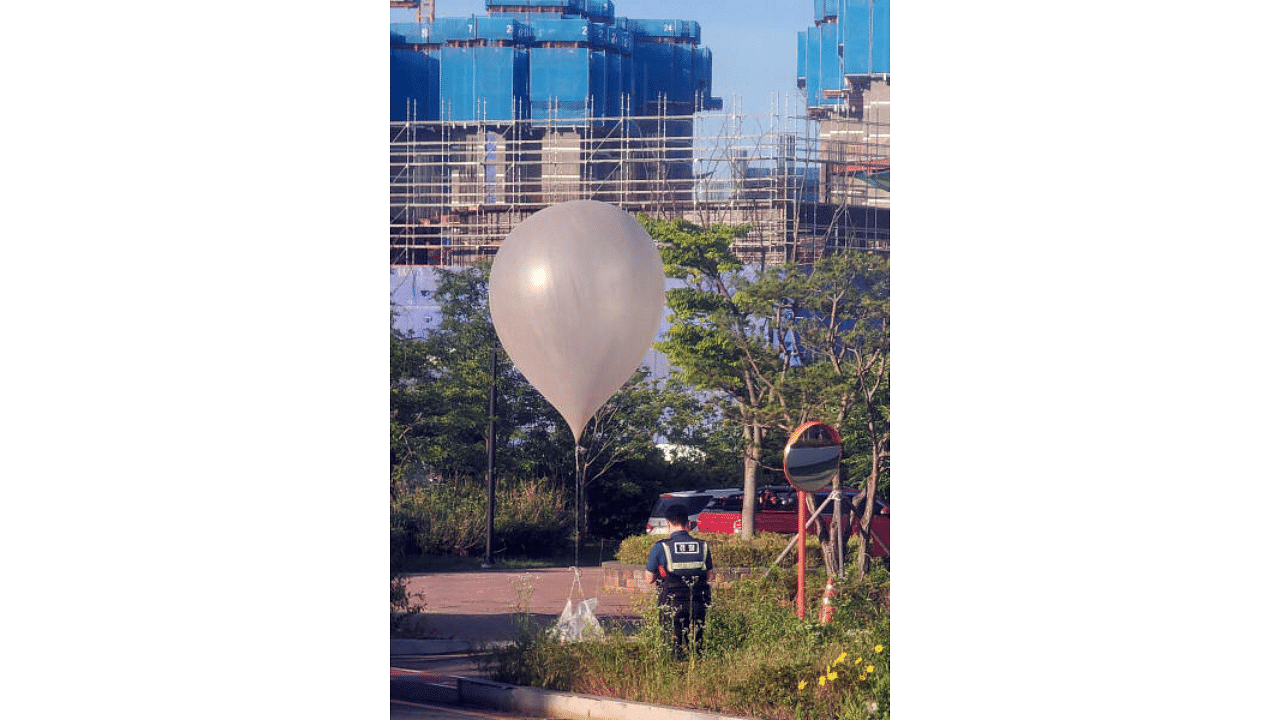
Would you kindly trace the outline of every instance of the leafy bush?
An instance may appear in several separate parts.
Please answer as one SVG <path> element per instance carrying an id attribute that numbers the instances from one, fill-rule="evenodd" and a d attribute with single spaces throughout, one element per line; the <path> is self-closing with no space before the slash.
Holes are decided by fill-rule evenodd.
<path id="1" fill-rule="evenodd" d="M 495 492 L 495 518 L 494 523 L 495 543 L 505 554 L 531 557 L 553 553 L 563 549 L 572 525 L 571 499 L 567 490 L 543 480 L 503 484 Z"/>
<path id="2" fill-rule="evenodd" d="M 709 542 L 713 563 L 719 567 L 736 567 L 759 568 L 772 565 L 790 541 L 792 535 L 759 532 L 749 542 L 734 534 L 708 533 L 696 533 L 695 537 Z M 644 564 L 654 543 L 662 537 L 645 534 L 626 538 L 620 544 L 615 556 L 619 562 L 633 564 Z M 819 567 L 822 563 L 821 549 L 816 537 L 808 537 L 806 542 L 807 562 L 811 567 Z M 794 549 L 778 564 L 782 567 L 792 567 L 795 562 Z"/>
<path id="3" fill-rule="evenodd" d="M 440 482 L 408 491 L 392 501 L 390 531 L 391 555 L 393 560 L 420 555 L 441 555 L 472 556 L 484 553 L 486 541 L 487 489 L 482 483 L 460 480 Z M 572 522 L 568 492 L 546 481 L 532 480 L 500 481 L 495 493 L 494 539 L 496 551 L 511 555 L 531 556 L 554 553 L 564 548 Z"/>

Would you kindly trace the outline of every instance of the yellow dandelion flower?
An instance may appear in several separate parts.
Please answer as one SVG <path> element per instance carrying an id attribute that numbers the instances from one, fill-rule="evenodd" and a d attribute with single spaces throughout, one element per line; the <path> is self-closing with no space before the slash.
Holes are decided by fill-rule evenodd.
<path id="1" fill-rule="evenodd" d="M 877 653 L 881 653 L 883 650 L 883 645 L 877 644 L 874 648 L 874 652 Z"/>
<path id="2" fill-rule="evenodd" d="M 847 653 L 843 652 L 834 660 L 833 664 L 839 664 L 845 661 L 847 657 Z"/>
<path id="3" fill-rule="evenodd" d="M 819 678 L 818 683 L 820 687 L 825 685 L 826 679 L 825 675 Z"/>
<path id="4" fill-rule="evenodd" d="M 873 665 L 868 664 L 866 667 L 865 672 L 870 673 L 871 673 L 875 670 L 875 666 Z"/>
<path id="5" fill-rule="evenodd" d="M 862 662 L 863 659 L 860 657 L 856 659 L 854 663 L 856 665 Z"/>
<path id="6" fill-rule="evenodd" d="M 838 678 L 838 673 L 833 671 L 834 672 L 829 672 L 826 676 L 828 680 L 832 680 L 832 681 Z"/>
<path id="7" fill-rule="evenodd" d="M 859 676 L 859 680 L 861 681 L 865 681 L 867 678 L 868 677 L 864 674 Z"/>
<path id="8" fill-rule="evenodd" d="M 798 690 L 802 690 L 807 686 L 808 682 L 807 680 L 801 680 L 799 681 Z"/>

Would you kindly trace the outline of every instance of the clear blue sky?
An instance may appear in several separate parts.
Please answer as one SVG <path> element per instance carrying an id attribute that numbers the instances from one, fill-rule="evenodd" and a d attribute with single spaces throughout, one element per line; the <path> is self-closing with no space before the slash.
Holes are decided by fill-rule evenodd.
<path id="1" fill-rule="evenodd" d="M 694 20 L 701 24 L 702 46 L 713 51 L 713 93 L 724 99 L 726 111 L 731 109 L 734 94 L 741 96 L 742 113 L 767 115 L 771 109 L 771 94 L 776 93 L 780 104 L 790 94 L 794 113 L 799 96 L 795 83 L 796 55 L 796 33 L 813 24 L 813 3 L 809 0 L 614 0 L 616 14 L 623 17 Z M 487 14 L 484 0 L 436 0 L 436 18 Z M 414 11 L 392 9 L 389 14 L 393 22 L 414 21 Z"/>

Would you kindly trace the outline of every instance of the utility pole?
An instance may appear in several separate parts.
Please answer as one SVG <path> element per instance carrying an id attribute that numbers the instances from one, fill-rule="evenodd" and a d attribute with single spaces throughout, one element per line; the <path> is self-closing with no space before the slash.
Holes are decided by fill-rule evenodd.
<path id="1" fill-rule="evenodd" d="M 491 351 L 491 380 L 489 388 L 487 429 L 486 436 L 488 500 L 486 518 L 486 540 L 485 567 L 492 567 L 494 563 L 493 554 L 495 503 L 496 486 L 495 469 L 496 446 L 495 439 L 496 395 L 497 365 L 498 346 L 495 344 Z"/>

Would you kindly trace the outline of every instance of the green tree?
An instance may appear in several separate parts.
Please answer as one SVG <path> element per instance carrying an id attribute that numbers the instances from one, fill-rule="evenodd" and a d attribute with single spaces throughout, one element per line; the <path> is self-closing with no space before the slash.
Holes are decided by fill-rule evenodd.
<path id="1" fill-rule="evenodd" d="M 699 447 L 716 431 L 714 420 L 708 416 L 696 397 L 679 380 L 655 381 L 649 369 L 642 367 L 591 417 L 584 429 L 580 443 L 583 481 L 583 505 L 582 528 L 591 528 L 591 485 L 598 482 L 612 485 L 625 481 L 625 476 L 635 476 L 637 464 L 653 466 L 661 456 L 656 444 L 658 437 L 677 444 Z M 630 462 L 629 473 L 614 473 Z"/>
<path id="2" fill-rule="evenodd" d="M 742 304 L 770 318 L 770 325 L 784 347 L 789 371 L 778 375 L 772 389 L 777 402 L 772 411 L 780 429 L 793 428 L 808 420 L 816 418 L 833 426 L 841 435 L 850 457 L 844 466 L 860 481 L 869 498 L 877 494 L 882 476 L 887 470 L 889 454 L 889 260 L 869 252 L 847 252 L 826 257 L 810 268 L 793 266 L 771 269 L 741 293 Z M 868 532 L 875 504 L 866 502 L 859 524 L 861 539 L 857 561 L 860 578 L 867 572 Z M 832 548 L 824 541 L 824 549 L 829 556 Z"/>
<path id="3" fill-rule="evenodd" d="M 425 346 L 413 338 L 394 328 L 395 313 L 393 308 L 390 335 L 390 420 L 391 494 L 394 498 L 406 491 L 417 479 L 421 479 L 428 471 L 423 459 L 423 436 L 429 432 L 430 420 L 442 411 L 437 394 L 432 389 L 432 377 L 425 370 L 429 365 Z"/>
<path id="4" fill-rule="evenodd" d="M 859 524 L 860 544 L 856 563 L 860 579 L 868 572 L 869 530 L 881 477 L 887 471 L 889 459 L 890 283 L 889 261 L 887 257 L 867 252 L 852 252 L 829 257 L 818 263 L 799 289 L 798 302 L 814 310 L 812 316 L 796 324 L 799 345 L 813 348 L 814 361 L 807 366 L 818 382 L 829 388 L 828 411 L 841 427 L 856 431 L 865 446 L 865 494 L 867 498 Z"/>
<path id="5" fill-rule="evenodd" d="M 648 369 L 641 368 L 612 396 L 602 405 L 588 422 L 580 438 L 582 474 L 582 485 L 579 489 L 582 511 L 582 528 L 589 528 L 590 500 L 584 493 L 588 486 L 599 480 L 622 462 L 657 452 L 654 440 L 659 431 L 659 422 L 665 408 L 664 394 L 658 386 L 650 382 Z"/>
<path id="6" fill-rule="evenodd" d="M 768 425 L 767 410 L 774 401 L 770 378 L 786 370 L 786 360 L 779 353 L 758 316 L 738 304 L 739 290 L 752 282 L 742 262 L 731 250 L 732 240 L 746 236 L 750 226 L 714 225 L 704 228 L 681 219 L 661 220 L 641 215 L 637 218 L 659 245 L 666 277 L 678 279 L 685 285 L 666 292 L 671 324 L 665 338 L 656 345 L 671 360 L 676 375 L 693 387 L 715 393 L 723 400 L 722 409 L 737 425 L 741 432 L 744 494 L 742 536 L 750 539 L 754 534 L 755 498 L 765 431 Z"/>
<path id="7" fill-rule="evenodd" d="M 488 266 L 439 269 L 433 298 L 440 308 L 438 324 L 419 337 L 408 337 L 392 330 L 392 416 L 393 478 L 483 478 L 487 463 L 486 442 L 491 365 L 497 337 L 488 314 L 487 289 Z M 499 351 L 497 355 L 497 399 L 494 437 L 499 449 L 517 443 L 521 453 L 498 452 L 498 473 L 527 472 L 540 452 L 544 452 L 537 429 L 554 423 L 554 411 Z"/>
<path id="8" fill-rule="evenodd" d="M 472 267 L 460 269 L 442 269 L 437 275 L 437 286 L 433 297 L 440 307 L 438 324 L 426 333 L 423 343 L 432 364 L 433 385 L 440 398 L 441 410 L 432 420 L 425 461 L 441 474 L 452 477 L 483 475 L 486 464 L 485 436 L 487 427 L 491 353 L 497 343 L 496 334 L 487 319 L 486 267 Z"/>
<path id="9" fill-rule="evenodd" d="M 682 280 L 685 286 L 667 292 L 673 325 L 658 348 L 667 354 L 681 377 L 698 389 L 713 392 L 741 428 L 744 488 L 743 536 L 753 535 L 755 487 L 763 461 L 771 452 L 766 431 L 777 430 L 784 436 L 805 421 L 817 419 L 835 426 L 845 441 L 848 468 L 873 498 L 888 464 L 889 275 L 887 258 L 867 252 L 846 252 L 826 257 L 811 267 L 793 265 L 765 270 L 754 277 L 731 251 L 730 242 L 747 231 L 747 227 L 719 225 L 702 228 L 683 220 L 656 220 L 642 216 L 640 221 L 659 243 L 667 276 Z M 867 538 L 874 503 L 866 503 L 860 523 L 859 573 L 865 574 Z M 837 569 L 830 538 L 823 537 L 829 569 Z"/>
<path id="10" fill-rule="evenodd" d="M 580 538 L 595 531 L 612 533 L 641 524 L 658 484 L 673 473 L 654 445 L 656 436 L 683 443 L 700 444 L 718 430 L 698 400 L 678 382 L 655 383 L 643 369 L 608 400 L 588 423 L 582 435 L 583 486 L 574 485 L 574 441 L 561 417 L 499 351 L 496 420 L 498 477 L 547 478 L 551 483 L 571 487 L 577 500 L 574 504 Z M 418 481 L 442 478 L 472 480 L 483 478 L 490 364 L 496 337 L 488 311 L 487 266 L 439 270 L 434 298 L 440 308 L 438 323 L 420 337 L 408 337 L 392 329 L 392 432 L 393 496 Z"/>

